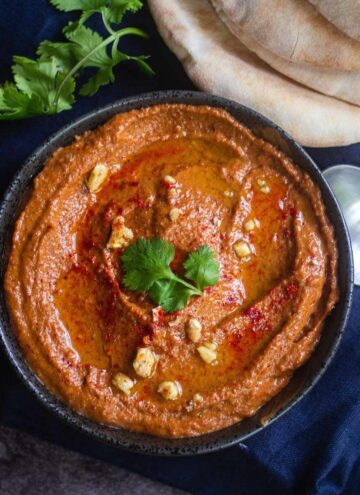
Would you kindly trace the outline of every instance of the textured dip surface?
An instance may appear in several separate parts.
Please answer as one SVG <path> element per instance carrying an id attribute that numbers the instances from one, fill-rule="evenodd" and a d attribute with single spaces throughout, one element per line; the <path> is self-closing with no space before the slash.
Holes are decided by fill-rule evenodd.
<path id="1" fill-rule="evenodd" d="M 5 284 L 8 305 L 14 329 L 28 362 L 46 386 L 77 411 L 101 422 L 162 436 L 174 437 L 193 436 L 223 428 L 253 414 L 288 383 L 294 371 L 307 360 L 320 338 L 324 320 L 337 301 L 336 263 L 337 251 L 332 228 L 327 217 L 319 190 L 312 180 L 283 154 L 267 142 L 260 140 L 223 110 L 204 106 L 160 105 L 117 115 L 100 128 L 76 138 L 72 144 L 55 152 L 35 180 L 30 198 L 16 224 Z M 192 297 L 184 310 L 168 314 L 152 303 L 148 296 L 127 290 L 122 283 L 121 255 L 125 247 L 139 238 L 162 237 L 175 246 L 175 258 L 171 265 L 175 273 L 182 274 L 182 263 L 189 253 L 206 243 L 213 250 L 220 265 L 220 281 L 199 297 Z M 115 229 L 122 235 L 114 244 L 112 237 Z M 168 381 L 173 385 L 173 396 L 169 393 Z"/>

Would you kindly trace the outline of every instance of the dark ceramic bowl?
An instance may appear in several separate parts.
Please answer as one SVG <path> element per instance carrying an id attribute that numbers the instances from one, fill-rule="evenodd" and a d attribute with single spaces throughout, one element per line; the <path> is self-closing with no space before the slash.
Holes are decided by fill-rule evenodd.
<path id="1" fill-rule="evenodd" d="M 218 97 L 198 92 L 178 91 L 166 91 L 137 96 L 119 101 L 88 114 L 62 129 L 50 138 L 33 153 L 16 176 L 6 193 L 0 208 L 0 239 L 1 259 L 0 263 L 1 285 L 6 268 L 12 233 L 13 225 L 26 201 L 28 189 L 33 179 L 43 167 L 45 162 L 59 147 L 69 144 L 76 134 L 80 134 L 101 124 L 117 113 L 163 103 L 179 103 L 197 105 L 209 105 L 223 108 L 248 127 L 258 136 L 265 138 L 290 156 L 296 164 L 307 172 L 321 189 L 323 199 L 335 230 L 339 253 L 339 266 L 338 275 L 340 294 L 340 299 L 331 315 L 326 320 L 326 329 L 323 333 L 319 344 L 307 363 L 296 372 L 287 387 L 260 410 L 255 416 L 216 432 L 197 437 L 180 439 L 163 439 L 100 424 L 80 415 L 68 407 L 46 389 L 27 364 L 12 330 L 2 290 L 0 301 L 0 332 L 3 345 L 16 370 L 26 384 L 43 403 L 49 409 L 78 429 L 111 445 L 146 454 L 169 455 L 185 455 L 205 453 L 230 446 L 251 436 L 282 415 L 304 397 L 322 375 L 333 357 L 345 328 L 351 303 L 353 280 L 352 252 L 349 238 L 342 214 L 333 194 L 317 166 L 302 148 L 281 129 L 264 117 L 252 110 L 234 102 Z"/>

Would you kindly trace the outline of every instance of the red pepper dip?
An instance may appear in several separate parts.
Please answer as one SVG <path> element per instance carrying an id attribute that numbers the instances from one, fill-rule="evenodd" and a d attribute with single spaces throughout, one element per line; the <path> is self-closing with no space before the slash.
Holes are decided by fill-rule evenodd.
<path id="1" fill-rule="evenodd" d="M 270 144 L 258 138 L 223 110 L 204 106 L 160 105 L 117 115 L 101 127 L 76 138 L 72 144 L 55 152 L 34 182 L 31 196 L 17 222 L 5 282 L 7 301 L 15 332 L 30 366 L 48 388 L 78 412 L 103 423 L 164 437 L 187 437 L 221 429 L 252 415 L 289 382 L 294 371 L 308 359 L 320 338 L 324 320 L 337 300 L 337 251 L 333 233 L 317 185 L 286 156 Z M 220 280 L 200 297 L 191 297 L 185 308 L 175 313 L 167 313 L 153 304 L 146 293 L 132 292 L 124 287 L 120 258 L 125 248 L 141 238 L 149 238 L 159 236 L 175 246 L 175 257 L 171 267 L 176 274 L 183 275 L 182 261 L 193 251 L 206 243 L 214 252 L 220 266 Z"/>

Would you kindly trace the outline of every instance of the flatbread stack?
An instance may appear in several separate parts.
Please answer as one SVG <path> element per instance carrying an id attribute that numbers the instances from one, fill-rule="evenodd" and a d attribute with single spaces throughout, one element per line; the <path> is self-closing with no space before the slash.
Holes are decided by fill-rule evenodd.
<path id="1" fill-rule="evenodd" d="M 180 60 L 192 81 L 202 90 L 235 100 L 265 115 L 284 129 L 303 145 L 320 147 L 342 145 L 360 142 L 360 0 L 147 0 L 159 31 L 168 46 Z"/>

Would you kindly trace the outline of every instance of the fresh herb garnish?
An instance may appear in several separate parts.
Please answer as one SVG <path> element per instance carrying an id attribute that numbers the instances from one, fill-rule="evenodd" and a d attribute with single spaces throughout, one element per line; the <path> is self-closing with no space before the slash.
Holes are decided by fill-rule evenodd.
<path id="1" fill-rule="evenodd" d="M 5 82 L 0 89 L 0 120 L 13 120 L 42 115 L 49 115 L 70 109 L 75 101 L 76 80 L 82 73 L 82 69 L 91 68 L 96 71 L 79 90 L 79 95 L 94 95 L 101 87 L 115 80 L 113 69 L 121 62 L 132 60 L 145 72 L 152 74 L 152 70 L 146 61 L 147 56 L 131 56 L 118 50 L 118 45 L 121 38 L 128 35 L 148 37 L 144 31 L 131 27 L 120 28 L 116 25 L 121 24 L 125 12 L 135 12 L 143 6 L 139 0 L 49 0 L 55 7 L 65 12 L 80 11 L 79 21 L 69 23 L 62 31 L 67 41 L 59 42 L 42 41 L 37 50 L 38 58 L 34 60 L 26 57 L 15 56 L 13 66 L 14 82 Z M 104 38 L 97 32 L 84 25 L 93 14 L 100 14 L 109 36 Z"/>
<path id="2" fill-rule="evenodd" d="M 189 297 L 194 295 L 201 296 L 205 287 L 211 286 L 217 283 L 219 279 L 219 264 L 215 257 L 215 253 L 205 244 L 189 255 L 183 265 L 185 270 L 184 274 L 186 278 L 193 281 L 195 285 L 176 275 L 169 266 L 175 255 L 174 247 L 163 239 L 155 237 L 149 240 L 141 239 L 126 248 L 122 256 L 122 262 L 125 273 L 123 284 L 132 291 L 146 292 L 154 303 L 161 306 L 167 312 L 173 312 L 181 309 L 187 304 Z"/>

